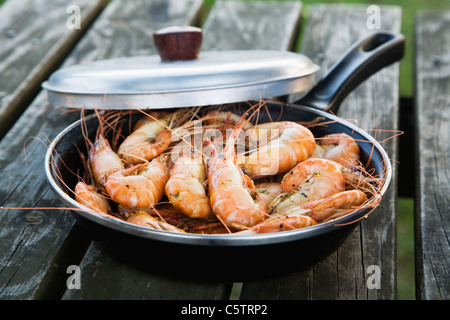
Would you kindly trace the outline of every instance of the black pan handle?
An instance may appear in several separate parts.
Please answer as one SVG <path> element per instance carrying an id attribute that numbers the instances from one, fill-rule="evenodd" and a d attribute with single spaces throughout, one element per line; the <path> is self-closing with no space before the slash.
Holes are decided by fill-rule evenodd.
<path id="1" fill-rule="evenodd" d="M 327 73 L 311 91 L 301 99 L 293 103 L 295 104 L 304 105 L 335 113 L 337 113 L 341 103 L 347 95 L 366 79 L 378 71 L 387 66 L 402 59 L 404 52 L 404 36 L 400 34 L 384 31 L 379 31 L 361 40 L 351 47 L 343 57 L 335 64 L 331 68 Z"/>

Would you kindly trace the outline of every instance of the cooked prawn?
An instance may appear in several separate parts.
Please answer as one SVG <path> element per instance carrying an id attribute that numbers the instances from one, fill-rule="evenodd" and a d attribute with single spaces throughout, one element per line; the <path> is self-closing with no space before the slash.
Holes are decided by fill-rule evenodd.
<path id="1" fill-rule="evenodd" d="M 300 207 L 309 211 L 308 215 L 316 221 L 320 222 L 330 217 L 337 212 L 341 210 L 349 209 L 353 209 L 368 200 L 366 194 L 359 190 L 348 190 L 334 194 L 329 197 L 306 203 Z"/>
<path id="2" fill-rule="evenodd" d="M 229 129 L 233 130 L 238 123 L 242 117 L 235 113 L 228 111 L 211 111 L 207 113 L 205 124 L 209 125 L 222 131 L 225 131 Z M 246 130 L 252 128 L 253 126 L 252 122 L 248 122 L 243 125 L 243 129 Z"/>
<path id="3" fill-rule="evenodd" d="M 118 149 L 118 154 L 127 165 L 134 165 L 148 161 L 149 161 L 161 154 L 168 148 L 172 141 L 172 134 L 171 129 L 176 126 L 185 121 L 187 116 L 189 113 L 183 109 L 181 109 L 157 119 L 150 115 L 148 115 L 151 120 L 145 121 L 137 126 L 137 129 L 130 133 L 120 145 Z"/>
<path id="4" fill-rule="evenodd" d="M 283 212 L 293 207 L 301 205 L 307 202 L 325 198 L 331 195 L 345 190 L 345 180 L 342 171 L 342 166 L 330 160 L 322 159 L 308 159 L 299 164 L 284 176 L 281 183 L 281 187 L 284 193 L 280 194 L 270 205 L 270 211 L 274 213 Z"/>
<path id="5" fill-rule="evenodd" d="M 254 226 L 248 230 L 236 233 L 236 235 L 247 235 L 278 232 L 293 230 L 316 225 L 331 217 L 340 211 L 351 210 L 364 203 L 367 199 L 366 195 L 362 192 L 358 190 L 349 190 L 334 194 L 327 198 L 305 203 L 300 206 L 294 207 L 281 213 L 277 213 L 272 215 L 267 219 L 260 223 Z"/>
<path id="6" fill-rule="evenodd" d="M 124 165 L 120 158 L 112 149 L 108 141 L 104 138 L 102 134 L 99 134 L 96 139 L 94 143 L 91 143 L 88 153 L 89 164 L 95 181 L 99 188 L 103 190 L 108 176 L 117 171 L 124 169 Z"/>
<path id="7" fill-rule="evenodd" d="M 294 208 L 285 213 L 281 213 L 275 214 L 258 224 L 247 230 L 235 233 L 237 235 L 247 235 L 279 232 L 293 230 L 313 226 L 318 224 L 314 219 L 304 213 L 308 211 L 298 208 Z"/>
<path id="8" fill-rule="evenodd" d="M 207 170 L 208 176 L 208 188 L 210 197 L 210 201 L 214 214 L 227 226 L 234 229 L 241 230 L 254 226 L 266 218 L 267 214 L 267 207 L 260 195 L 258 193 L 252 181 L 248 176 L 244 174 L 236 163 L 236 156 L 234 146 L 234 141 L 240 129 L 241 121 L 231 136 L 227 140 L 223 153 L 219 153 L 214 145 L 210 141 L 207 146 L 210 150 L 210 157 Z"/>
<path id="9" fill-rule="evenodd" d="M 135 131 L 144 125 L 150 122 L 155 121 L 154 119 L 160 119 L 165 117 L 169 115 L 169 112 L 163 111 L 146 111 L 146 115 L 143 116 L 139 118 L 136 122 L 133 127 L 133 131 Z"/>
<path id="10" fill-rule="evenodd" d="M 244 173 L 248 175 L 253 179 L 283 173 L 291 169 L 296 165 L 310 156 L 316 145 L 314 136 L 310 130 L 303 126 L 294 122 L 285 121 L 273 122 L 259 124 L 248 130 L 246 132 L 250 139 L 257 143 L 258 147 L 248 155 L 240 158 L 239 163 Z"/>
<path id="11" fill-rule="evenodd" d="M 153 229 L 168 231 L 185 233 L 185 231 L 174 226 L 166 222 L 157 219 L 145 211 L 137 211 L 132 214 L 127 220 L 127 222 L 133 224 Z"/>
<path id="12" fill-rule="evenodd" d="M 265 203 L 269 206 L 272 201 L 280 194 L 283 192 L 281 188 L 281 184 L 278 182 L 262 182 L 254 185 L 257 191 Z"/>
<path id="13" fill-rule="evenodd" d="M 75 200 L 84 206 L 92 210 L 97 213 L 106 214 L 110 213 L 110 206 L 108 200 L 97 192 L 94 186 L 88 185 L 84 181 L 79 181 L 76 185 L 74 191 L 75 196 Z"/>
<path id="14" fill-rule="evenodd" d="M 151 161 L 118 171 L 110 175 L 106 181 L 105 188 L 113 201 L 131 208 L 151 208 L 161 199 L 164 194 L 164 189 L 169 177 L 169 170 L 166 159 L 159 157 Z"/>
<path id="15" fill-rule="evenodd" d="M 186 215 L 192 218 L 205 218 L 211 215 L 212 211 L 209 199 L 204 188 L 207 179 L 205 166 L 201 157 L 192 157 L 188 155 L 185 155 L 178 158 L 170 173 L 170 177 L 165 187 L 165 192 L 172 205 L 177 208 Z"/>
<path id="16" fill-rule="evenodd" d="M 335 134 L 330 134 L 318 139 L 317 140 L 317 147 L 314 153 L 314 157 L 324 158 L 327 159 L 332 160 L 348 168 L 354 167 L 358 164 L 360 157 L 360 152 L 359 147 L 355 140 L 350 136 L 344 133 L 337 133 Z"/>

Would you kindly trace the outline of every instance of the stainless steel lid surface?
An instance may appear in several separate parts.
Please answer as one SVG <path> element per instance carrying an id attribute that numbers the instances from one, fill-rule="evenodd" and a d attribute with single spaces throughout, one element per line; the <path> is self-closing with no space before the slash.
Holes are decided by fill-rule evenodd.
<path id="1" fill-rule="evenodd" d="M 284 51 L 260 50 L 262 51 L 216 51 L 202 52 L 196 60 L 164 61 L 157 55 L 121 58 L 97 61 L 92 63 L 75 65 L 58 70 L 52 74 L 48 80 L 41 85 L 47 90 L 49 103 L 70 108 L 104 108 L 111 109 L 154 108 L 172 108 L 230 103 L 249 100 L 265 99 L 307 91 L 315 85 L 315 75 L 319 68 L 307 57 L 302 54 Z"/>

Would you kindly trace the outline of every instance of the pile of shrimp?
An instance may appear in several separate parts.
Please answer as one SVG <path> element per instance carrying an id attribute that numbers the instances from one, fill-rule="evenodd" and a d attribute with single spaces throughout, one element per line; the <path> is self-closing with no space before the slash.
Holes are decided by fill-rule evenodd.
<path id="1" fill-rule="evenodd" d="M 85 173 L 73 190 L 76 201 L 96 213 L 153 229 L 185 233 L 248 235 L 286 231 L 309 227 L 333 220 L 360 208 L 373 208 L 379 203 L 382 181 L 366 172 L 360 161 L 359 146 L 353 138 L 344 133 L 336 133 L 316 138 L 306 124 L 290 121 L 272 121 L 258 124 L 259 114 L 264 109 L 260 103 L 247 108 L 243 115 L 233 111 L 224 111 L 219 108 L 188 108 L 171 111 L 136 111 L 141 117 L 134 125 L 122 123 L 130 120 L 116 111 L 96 112 L 100 122 L 93 142 L 86 136 L 87 154 L 80 154 L 85 165 Z M 130 127 L 130 133 L 125 135 L 122 127 Z"/>

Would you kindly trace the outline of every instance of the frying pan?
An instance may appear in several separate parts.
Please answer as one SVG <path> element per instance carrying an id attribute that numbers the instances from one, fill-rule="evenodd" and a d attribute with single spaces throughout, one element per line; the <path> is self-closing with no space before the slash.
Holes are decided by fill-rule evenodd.
<path id="1" fill-rule="evenodd" d="M 135 261 L 141 265 L 151 265 L 162 271 L 177 271 L 182 260 L 190 263 L 202 268 L 191 267 L 188 274 L 193 275 L 198 271 L 202 275 L 208 274 L 203 265 L 214 263 L 213 273 L 215 278 L 236 275 L 246 277 L 258 274 L 255 269 L 264 266 L 264 270 L 280 271 L 280 266 L 286 271 L 313 263 L 335 251 L 356 227 L 360 218 L 366 215 L 369 209 L 363 208 L 354 211 L 338 219 L 307 228 L 270 234 L 244 236 L 183 234 L 145 228 L 85 211 L 72 210 L 78 222 L 92 232 L 92 236 L 103 246 L 125 258 L 128 263 Z M 345 97 L 364 80 L 379 70 L 402 58 L 404 51 L 404 37 L 400 34 L 384 32 L 375 33 L 356 43 L 303 98 L 293 103 L 286 103 L 270 101 L 265 102 L 273 119 L 297 121 L 312 121 L 320 117 L 329 124 L 312 128 L 313 133 L 317 138 L 330 133 L 345 133 L 353 137 L 360 147 L 361 161 L 367 164 L 369 169 L 384 180 L 381 190 L 381 196 L 385 193 L 390 183 L 392 172 L 391 163 L 386 152 L 373 137 L 353 124 L 334 115 Z M 46 154 L 45 165 L 46 174 L 50 185 L 59 197 L 72 208 L 84 208 L 73 199 L 66 185 L 73 189 L 78 179 L 73 172 L 82 167 L 77 150 L 85 151 L 85 144 L 81 129 L 81 121 L 77 121 L 66 128 L 54 139 Z M 89 137 L 94 137 L 98 122 L 97 117 L 93 114 L 85 119 Z M 269 119 L 262 117 L 262 122 Z"/>

